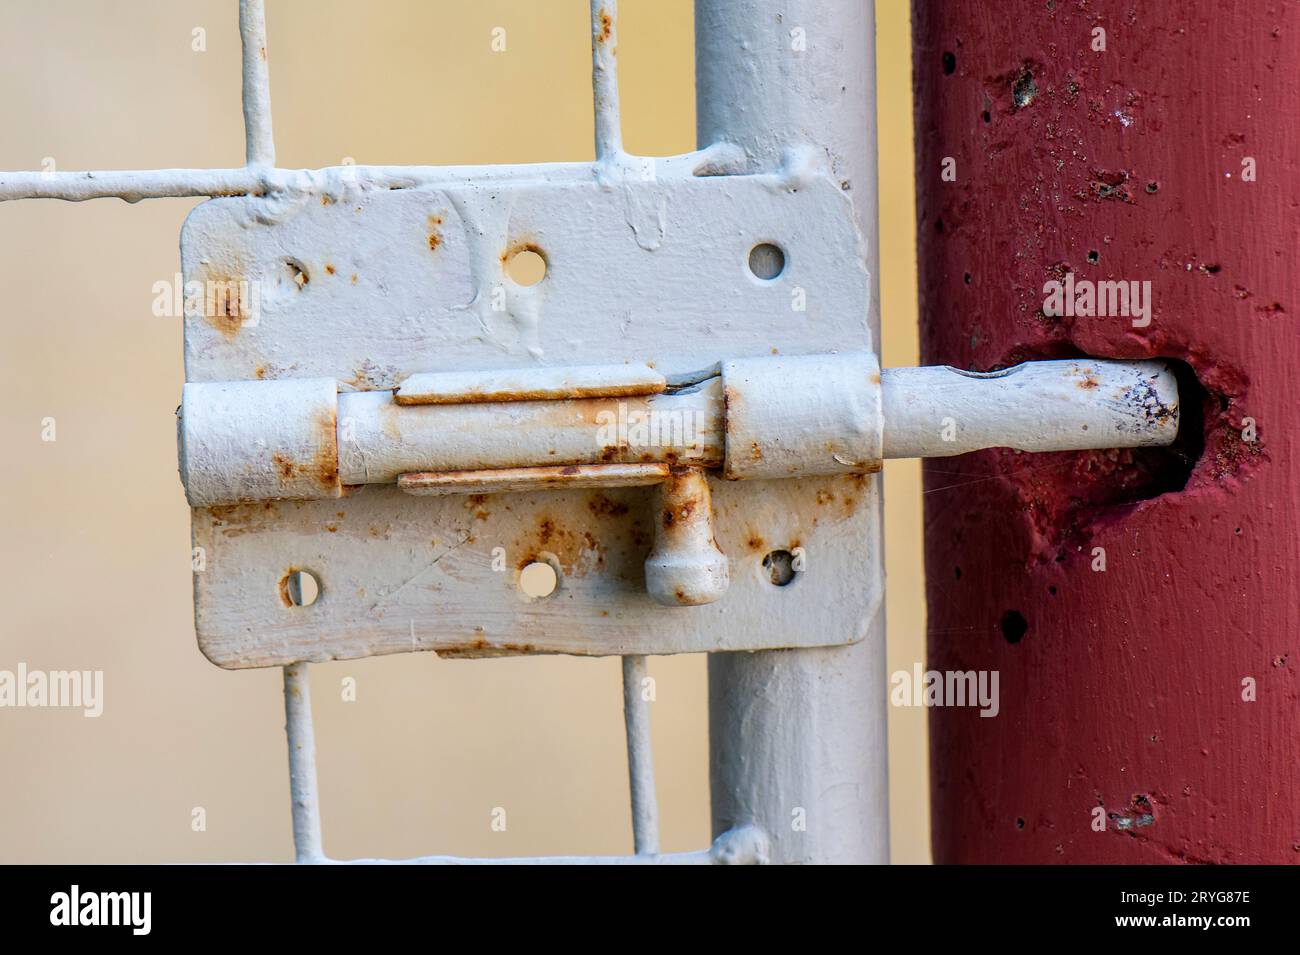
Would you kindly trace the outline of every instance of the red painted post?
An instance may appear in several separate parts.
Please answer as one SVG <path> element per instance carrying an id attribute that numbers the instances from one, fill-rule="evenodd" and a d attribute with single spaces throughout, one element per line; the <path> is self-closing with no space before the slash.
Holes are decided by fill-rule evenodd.
<path id="1" fill-rule="evenodd" d="M 1017 0 L 993 4 L 914 0 L 922 361 L 985 371 L 1028 358 L 1165 356 L 1185 361 L 1183 434 L 1175 450 L 1020 455 L 1000 450 L 926 462 L 925 486 L 930 668 L 999 671 L 1000 712 L 988 719 L 975 708 L 936 708 L 930 712 L 934 858 L 942 863 L 1300 862 L 1300 452 L 1296 381 L 1300 358 L 1300 4 L 1292 2 Z M 1072 300 L 1048 302 L 1054 280 Z M 1136 295 L 1124 309 L 1117 282 Z"/>

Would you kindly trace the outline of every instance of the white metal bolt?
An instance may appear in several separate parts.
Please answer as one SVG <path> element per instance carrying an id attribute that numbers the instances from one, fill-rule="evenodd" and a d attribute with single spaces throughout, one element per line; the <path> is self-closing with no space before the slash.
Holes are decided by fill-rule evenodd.
<path id="1" fill-rule="evenodd" d="M 729 582 L 727 558 L 717 546 L 714 533 L 712 501 L 707 479 L 698 468 L 675 470 L 662 485 L 661 507 L 656 522 L 655 544 L 645 563 L 647 591 L 656 602 L 666 606 L 697 606 L 715 601 L 726 592 Z"/>

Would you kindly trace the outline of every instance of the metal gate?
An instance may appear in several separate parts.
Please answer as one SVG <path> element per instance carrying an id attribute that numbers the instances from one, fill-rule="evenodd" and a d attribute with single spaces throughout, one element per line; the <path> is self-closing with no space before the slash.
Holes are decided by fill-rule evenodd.
<path id="1" fill-rule="evenodd" d="M 632 157 L 621 148 L 614 0 L 591 0 L 596 162 L 450 168 L 347 166 L 312 171 L 275 168 L 263 2 L 240 0 L 247 165 L 239 169 L 0 174 L 0 199 L 214 197 L 191 213 L 182 237 L 183 274 L 202 292 L 185 310 L 186 382 L 179 420 L 181 470 L 207 572 L 195 579 L 196 627 L 202 652 L 222 667 L 283 666 L 295 845 L 298 862 L 324 862 L 308 681 L 310 662 L 418 650 L 465 656 L 554 653 L 622 656 L 635 856 L 514 860 L 423 857 L 409 862 L 757 863 L 887 862 L 884 630 L 879 467 L 884 457 L 945 456 L 997 444 L 1031 451 L 1169 443 L 1177 428 L 1177 384 L 1161 362 L 1046 361 L 981 375 L 945 368 L 879 370 L 872 14 L 866 2 L 826 4 L 696 0 L 698 152 L 676 157 Z M 648 707 L 640 692 L 647 654 L 708 651 L 713 846 L 692 853 L 660 854 Z M 545 277 L 529 286 L 508 277 L 511 258 L 524 252 L 540 258 Z M 501 555 L 475 550 L 477 526 L 514 541 Z"/>

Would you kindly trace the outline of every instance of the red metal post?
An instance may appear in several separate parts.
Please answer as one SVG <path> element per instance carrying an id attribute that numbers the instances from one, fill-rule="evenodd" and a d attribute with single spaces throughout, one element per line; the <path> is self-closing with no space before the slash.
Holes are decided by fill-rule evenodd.
<path id="1" fill-rule="evenodd" d="M 1278 0 L 1226 5 L 1213 0 L 1137 3 L 1109 0 L 1017 0 L 994 4 L 914 0 L 922 361 L 985 371 L 1032 357 L 1168 357 L 1185 361 L 1183 435 L 1174 449 L 1024 455 L 995 451 L 927 462 L 925 484 L 930 666 L 936 670 L 999 670 L 1000 713 L 988 719 L 973 707 L 931 710 L 934 855 L 937 863 L 1300 862 L 1300 468 L 1295 381 L 1300 352 L 1297 258 L 1300 237 L 1300 4 Z M 1120 280 L 1150 297 L 1125 308 L 1088 306 L 1082 291 Z M 1048 301 L 1053 280 L 1075 294 L 1065 311 Z"/>

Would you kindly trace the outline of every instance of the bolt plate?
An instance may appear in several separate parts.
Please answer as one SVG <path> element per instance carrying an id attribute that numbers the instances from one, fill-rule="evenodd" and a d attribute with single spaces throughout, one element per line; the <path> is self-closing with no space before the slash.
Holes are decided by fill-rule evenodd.
<path id="1" fill-rule="evenodd" d="M 366 190 L 334 182 L 332 191 L 275 198 L 227 198 L 206 202 L 190 213 L 180 243 L 185 281 L 235 290 L 248 316 L 231 306 L 186 309 L 186 380 L 211 381 L 330 376 L 345 390 L 390 389 L 411 373 L 648 362 L 669 378 L 711 367 L 724 358 L 869 349 L 866 321 L 869 283 L 848 197 L 823 175 L 695 177 L 681 172 L 613 179 L 584 164 L 492 168 L 490 174 L 401 190 Z M 880 602 L 875 482 L 852 477 L 712 483 L 718 543 L 731 561 L 731 590 L 714 605 L 662 608 L 645 593 L 643 562 L 652 545 L 656 488 L 640 487 L 417 498 L 388 485 L 352 488 L 340 499 L 193 509 L 194 545 L 203 549 L 203 569 L 196 573 L 196 625 L 201 651 L 221 667 L 252 667 L 417 650 L 483 655 L 500 653 L 649 654 L 843 644 L 861 639 Z M 519 569 L 535 559 L 553 563 L 561 583 L 550 597 L 529 600 L 518 588 Z M 545 278 L 533 287 L 515 286 L 503 264 L 518 249 L 538 249 L 548 264 Z M 772 550 L 799 548 L 805 568 L 786 586 L 774 586 L 762 560 Z M 284 580 L 295 568 L 310 571 L 320 582 L 319 599 L 309 607 L 286 606 Z M 765 241 L 785 251 L 784 272 L 767 282 L 749 273 L 749 249 Z"/>

